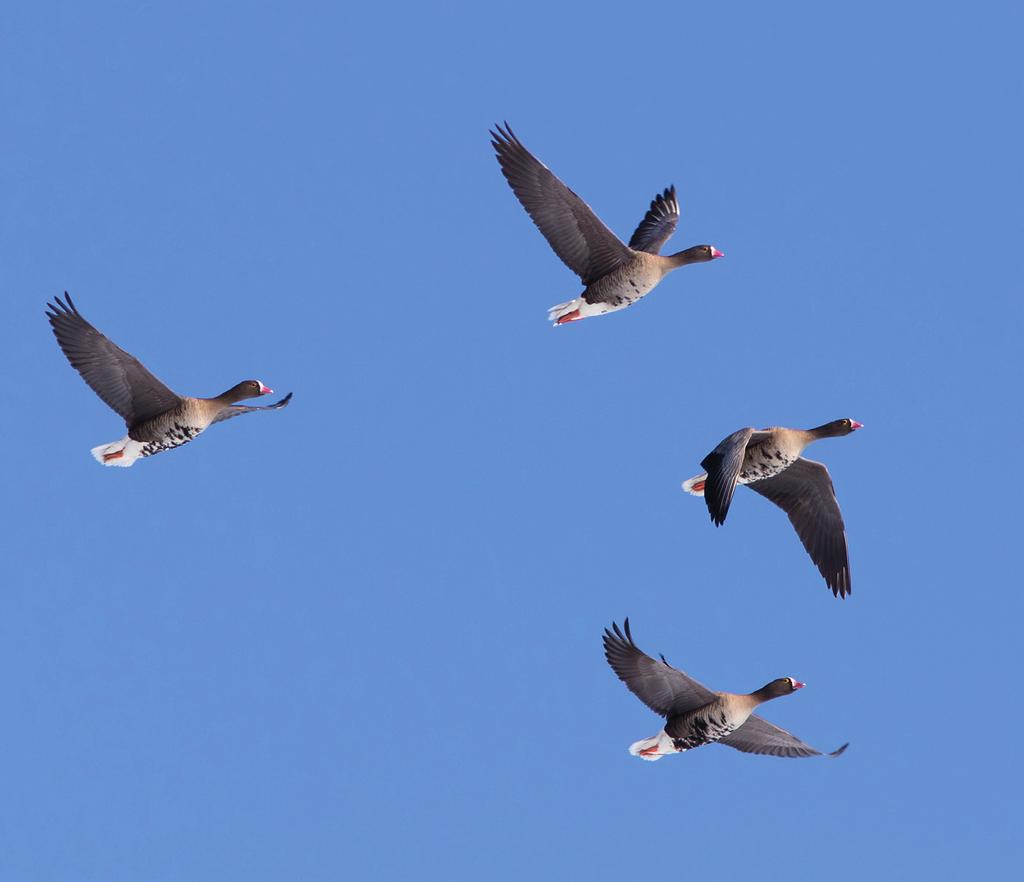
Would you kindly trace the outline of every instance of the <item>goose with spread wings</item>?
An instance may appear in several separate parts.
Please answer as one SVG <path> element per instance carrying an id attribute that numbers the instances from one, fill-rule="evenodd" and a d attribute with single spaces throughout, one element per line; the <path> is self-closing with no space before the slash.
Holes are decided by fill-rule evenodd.
<path id="1" fill-rule="evenodd" d="M 824 464 L 803 458 L 801 454 L 810 443 L 823 438 L 846 436 L 864 426 L 855 420 L 844 418 L 807 430 L 774 427 L 758 430 L 749 427 L 738 430 L 727 437 L 700 463 L 705 472 L 683 482 L 682 488 L 692 495 L 703 496 L 712 520 L 718 527 L 725 523 L 736 485 L 745 484 L 786 512 L 804 547 L 835 596 L 845 598 L 852 590 L 845 526 L 829 473 Z"/>
<path id="2" fill-rule="evenodd" d="M 91 453 L 103 465 L 129 467 L 138 459 L 188 443 L 213 424 L 246 413 L 275 410 L 285 407 L 292 397 L 291 392 L 275 404 L 264 406 L 239 405 L 234 402 L 270 394 L 274 391 L 258 380 L 242 381 L 220 395 L 212 398 L 179 397 L 144 367 L 136 358 L 120 348 L 88 322 L 78 311 L 66 291 L 64 302 L 58 297 L 48 306 L 47 316 L 60 347 L 71 364 L 99 397 L 125 420 L 129 433 L 122 439 L 93 448 Z"/>
<path id="3" fill-rule="evenodd" d="M 785 730 L 754 714 L 754 709 L 765 702 L 792 693 L 806 685 L 790 677 L 779 678 L 747 695 L 712 691 L 668 663 L 662 655 L 660 662 L 645 654 L 633 642 L 628 617 L 622 630 L 616 623 L 604 631 L 603 640 L 606 658 L 613 671 L 641 701 L 656 713 L 666 718 L 665 726 L 657 735 L 632 743 L 628 749 L 631 754 L 650 761 L 712 743 L 721 743 L 743 752 L 784 757 L 811 757 L 823 754 Z M 848 743 L 827 755 L 834 757 L 844 753 Z"/>
<path id="4" fill-rule="evenodd" d="M 667 188 L 651 202 L 650 208 L 627 244 L 623 243 L 597 216 L 589 206 L 519 142 L 507 123 L 490 132 L 500 167 L 514 193 L 559 258 L 580 277 L 585 289 L 579 297 L 554 306 L 548 311 L 550 320 L 559 325 L 624 309 L 648 294 L 669 272 L 684 265 L 709 261 L 724 255 L 712 245 L 698 245 L 665 257 L 658 253 L 677 227 L 680 211 L 674 187 Z"/>

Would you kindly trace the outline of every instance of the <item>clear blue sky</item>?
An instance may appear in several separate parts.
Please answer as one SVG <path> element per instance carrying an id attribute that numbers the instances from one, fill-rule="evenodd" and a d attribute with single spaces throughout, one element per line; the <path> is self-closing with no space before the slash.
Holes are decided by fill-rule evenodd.
<path id="1" fill-rule="evenodd" d="M 1015 465 L 1021 432 L 1021 13 L 1011 6 L 644 4 L 642 21 L 598 4 L 173 4 L 64 2 L 8 7 L 0 39 L 3 424 L 4 589 L 0 595 L 3 749 L 0 753 L 0 878 L 7 880 L 302 880 L 736 878 L 815 880 L 1008 878 L 1020 868 L 1020 475 Z M 674 182 L 684 210 L 674 246 L 713 242 L 727 258 L 676 272 L 646 301 L 623 313 L 552 331 L 544 311 L 580 291 L 514 199 L 492 156 L 486 128 L 503 119 L 621 235 L 629 236 L 655 192 Z M 296 396 L 289 410 L 219 425 L 196 443 L 121 471 L 97 467 L 88 448 L 119 437 L 123 427 L 64 361 L 43 315 L 44 302 L 67 288 L 87 317 L 181 393 L 214 394 L 249 376 Z M 780 511 L 742 489 L 723 530 L 678 485 L 721 438 L 741 425 L 811 425 L 850 415 L 867 428 L 813 450 L 831 469 L 848 526 L 855 594 L 845 603 L 831 597 Z M 659 723 L 614 677 L 601 656 L 601 628 L 629 615 L 638 641 L 715 688 L 744 691 L 789 674 L 810 685 L 764 714 L 822 749 L 853 743 L 839 761 L 782 761 L 712 747 L 647 765 L 625 751 Z"/>

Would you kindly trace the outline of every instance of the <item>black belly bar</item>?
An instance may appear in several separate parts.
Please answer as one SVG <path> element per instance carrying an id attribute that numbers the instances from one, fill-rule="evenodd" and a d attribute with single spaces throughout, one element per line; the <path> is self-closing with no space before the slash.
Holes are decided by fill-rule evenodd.
<path id="1" fill-rule="evenodd" d="M 149 442 L 142 449 L 140 456 L 144 457 L 181 446 L 194 439 L 202 430 L 196 427 L 175 423 L 171 429 L 160 439 Z"/>

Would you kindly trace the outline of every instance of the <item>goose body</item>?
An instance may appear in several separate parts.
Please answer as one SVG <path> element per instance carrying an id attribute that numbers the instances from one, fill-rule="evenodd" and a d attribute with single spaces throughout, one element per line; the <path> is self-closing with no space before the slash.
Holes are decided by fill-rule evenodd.
<path id="1" fill-rule="evenodd" d="M 760 704 L 803 688 L 804 684 L 789 677 L 775 679 L 753 693 L 741 694 L 711 691 L 685 673 L 668 664 L 663 657 L 658 661 L 643 653 L 634 643 L 627 618 L 622 629 L 615 623 L 604 632 L 603 640 L 606 658 L 613 671 L 644 704 L 667 720 L 663 729 L 657 735 L 632 743 L 629 753 L 651 762 L 671 753 L 682 752 L 716 742 L 744 752 L 785 757 L 807 757 L 822 753 L 789 733 L 753 713 Z M 846 744 L 828 755 L 837 757 L 847 748 Z"/>
<path id="2" fill-rule="evenodd" d="M 746 696 L 723 693 L 718 693 L 715 699 L 705 705 L 683 714 L 669 718 L 663 731 L 671 740 L 675 751 L 680 752 L 722 740 L 745 723 L 753 710 L 754 704 L 741 701 Z"/>
<path id="3" fill-rule="evenodd" d="M 773 427 L 757 430 L 750 427 L 738 430 L 727 437 L 700 463 L 705 472 L 683 482 L 683 489 L 690 494 L 704 497 L 712 520 L 718 527 L 725 523 L 736 485 L 744 484 L 767 498 L 786 512 L 808 554 L 835 595 L 845 598 L 852 590 L 845 526 L 828 470 L 824 465 L 800 456 L 808 445 L 821 438 L 845 436 L 862 427 L 856 420 L 841 419 L 807 430 Z"/>
<path id="4" fill-rule="evenodd" d="M 215 398 L 197 398 L 182 396 L 175 407 L 149 420 L 129 426 L 128 434 L 122 439 L 95 447 L 90 452 L 100 464 L 126 467 L 132 465 L 137 459 L 146 457 L 181 446 L 193 440 L 215 422 L 237 414 L 230 411 L 225 415 L 225 408 L 231 407 L 221 395 Z M 272 390 L 256 380 L 247 382 L 256 384 L 257 388 L 238 390 L 244 397 L 255 397 L 259 395 L 272 394 Z M 276 409 L 287 405 L 291 395 L 274 405 L 263 408 L 247 408 L 251 410 Z M 233 390 L 229 390 L 225 395 L 232 400 Z"/>
<path id="5" fill-rule="evenodd" d="M 212 421 L 198 399 L 182 399 L 174 408 L 148 421 L 130 426 L 128 435 L 117 441 L 95 447 L 90 451 L 99 463 L 106 465 L 130 466 L 138 459 L 180 446 L 193 440 L 208 427 Z"/>
<path id="6" fill-rule="evenodd" d="M 128 467 L 137 460 L 190 442 L 214 423 L 248 412 L 275 410 L 286 406 L 292 397 L 290 393 L 275 404 L 263 407 L 238 405 L 233 402 L 273 393 L 260 380 L 246 380 L 214 398 L 200 398 L 177 395 L 154 376 L 133 356 L 121 349 L 82 317 L 65 291 L 65 302 L 58 298 L 48 306 L 47 316 L 59 345 L 71 364 L 101 399 L 124 418 L 128 431 L 124 438 L 92 448 L 92 454 L 102 465 Z"/>
<path id="7" fill-rule="evenodd" d="M 581 296 L 549 308 L 549 319 L 557 325 L 621 310 L 635 303 L 656 287 L 669 270 L 652 255 L 637 253 L 629 262 L 616 268 L 588 287 Z"/>
<path id="8" fill-rule="evenodd" d="M 672 255 L 663 256 L 658 253 L 678 225 L 679 207 L 674 187 L 670 187 L 656 197 L 627 245 L 612 233 L 585 203 L 522 145 L 507 124 L 490 133 L 501 169 L 516 196 L 559 257 L 580 277 L 586 288 L 580 296 L 550 308 L 548 317 L 557 325 L 624 309 L 648 294 L 672 270 L 690 263 L 705 262 L 724 255 L 713 245 L 698 245 Z"/>

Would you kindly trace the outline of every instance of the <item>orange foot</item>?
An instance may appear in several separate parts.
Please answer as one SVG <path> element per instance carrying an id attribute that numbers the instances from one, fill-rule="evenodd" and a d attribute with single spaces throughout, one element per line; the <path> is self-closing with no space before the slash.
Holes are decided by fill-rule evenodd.
<path id="1" fill-rule="evenodd" d="M 638 753 L 642 756 L 648 756 L 657 754 L 659 751 L 659 747 L 656 743 L 654 746 L 644 749 L 643 749 Z"/>
<path id="2" fill-rule="evenodd" d="M 564 315 L 557 319 L 556 324 L 561 324 L 570 322 L 581 319 L 580 310 L 578 309 Z"/>
<path id="3" fill-rule="evenodd" d="M 705 487 L 706 481 L 698 481 L 693 484 L 691 488 L 693 492 L 702 492 Z"/>
<path id="4" fill-rule="evenodd" d="M 123 449 L 112 453 L 104 454 L 103 457 L 104 462 L 120 458 L 125 454 Z"/>

